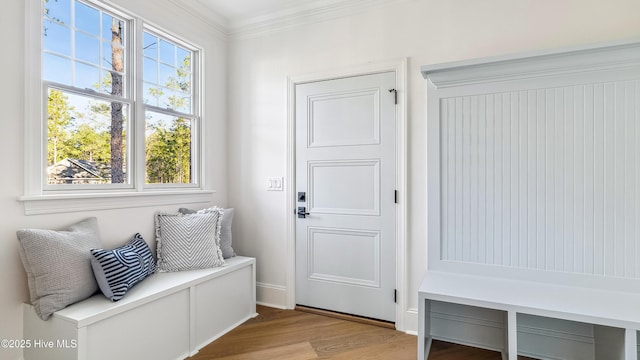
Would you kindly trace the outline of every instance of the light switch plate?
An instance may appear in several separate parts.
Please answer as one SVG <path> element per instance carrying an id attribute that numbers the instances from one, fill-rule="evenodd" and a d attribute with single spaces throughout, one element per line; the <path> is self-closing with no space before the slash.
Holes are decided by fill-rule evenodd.
<path id="1" fill-rule="evenodd" d="M 281 177 L 268 177 L 267 180 L 267 191 L 283 191 L 284 189 L 284 179 Z"/>

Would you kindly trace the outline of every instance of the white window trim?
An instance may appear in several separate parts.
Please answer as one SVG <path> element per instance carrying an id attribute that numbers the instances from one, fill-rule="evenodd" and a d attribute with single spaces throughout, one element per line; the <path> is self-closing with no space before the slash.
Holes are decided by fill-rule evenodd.
<path id="1" fill-rule="evenodd" d="M 44 168 L 41 161 L 46 155 L 46 148 L 42 140 L 45 129 L 43 118 L 45 107 L 43 99 L 41 67 L 42 39 L 41 35 L 42 17 L 42 1 L 25 1 L 25 84 L 24 153 L 24 194 L 18 197 L 18 201 L 23 202 L 25 215 L 110 209 L 194 203 L 204 203 L 212 201 L 215 190 L 205 189 L 205 146 L 203 142 L 205 130 L 204 109 L 199 102 L 193 105 L 198 106 L 197 137 L 193 162 L 196 169 L 195 184 L 186 186 L 161 187 L 144 183 L 144 178 L 139 176 L 132 181 L 133 188 L 121 189 L 97 190 L 93 189 L 66 191 L 44 191 L 45 185 Z M 203 60 L 205 55 L 203 47 L 196 47 L 199 54 L 197 62 L 199 76 L 194 93 L 199 93 L 200 98 L 205 98 L 204 89 L 201 79 L 205 79 Z M 153 29 L 162 28 L 146 22 L 142 24 L 142 18 L 130 12 L 126 13 L 133 17 L 132 23 L 135 29 L 133 44 L 135 48 L 142 37 L 144 24 Z M 132 153 L 134 167 L 144 167 L 144 163 L 137 154 L 144 154 L 144 143 L 133 140 L 131 146 L 135 147 Z M 129 65 L 142 69 L 142 57 L 133 57 Z M 135 101 L 135 107 L 131 112 L 144 113 L 144 105 Z M 100 6 L 119 14 L 124 12 L 101 2 Z M 138 130 L 144 132 L 144 122 L 137 121 Z M 136 87 L 141 86 L 141 79 L 132 79 Z"/>
<path id="2" fill-rule="evenodd" d="M 190 184 L 174 184 L 169 187 L 162 184 L 145 184 L 144 177 L 138 177 L 137 187 L 144 189 L 158 189 L 201 188 L 203 180 L 204 161 L 202 159 L 204 148 L 203 144 L 204 124 L 203 118 L 204 110 L 201 99 L 204 99 L 204 88 L 202 84 L 204 77 L 204 65 L 203 67 L 204 48 L 186 43 L 177 36 L 170 33 L 149 22 L 142 24 L 137 24 L 136 29 L 136 39 L 142 43 L 144 38 L 143 34 L 145 31 L 159 37 L 164 38 L 184 47 L 188 48 L 198 55 L 191 58 L 193 73 L 199 74 L 198 78 L 193 78 L 192 91 L 192 104 L 193 114 L 183 113 L 184 117 L 195 119 L 192 130 L 196 132 L 196 137 L 192 143 L 192 163 L 197 165 L 192 168 L 193 173 L 194 183 Z M 181 112 L 162 108 L 156 106 L 144 104 L 142 101 L 138 101 L 139 108 L 136 109 L 138 116 L 144 116 L 147 110 L 172 116 L 177 116 L 182 114 Z M 139 69 L 142 69 L 144 56 L 136 56 L 136 64 Z M 143 89 L 143 81 L 142 77 L 138 77 L 136 85 L 137 89 Z M 138 170 L 144 173 L 144 159 L 142 156 L 137 163 L 143 168 Z M 144 122 L 138 120 L 137 125 L 141 127 L 135 130 L 144 132 Z M 136 154 L 144 154 L 144 144 L 141 144 L 141 149 L 137 149 Z"/>

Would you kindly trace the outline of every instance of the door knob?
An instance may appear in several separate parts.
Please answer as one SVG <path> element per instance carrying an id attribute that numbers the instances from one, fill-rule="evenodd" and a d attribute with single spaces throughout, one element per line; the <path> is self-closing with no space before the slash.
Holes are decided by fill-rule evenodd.
<path id="1" fill-rule="evenodd" d="M 306 211 L 306 207 L 298 207 L 297 210 L 297 214 L 298 218 L 307 218 L 305 217 L 311 213 L 307 212 Z"/>

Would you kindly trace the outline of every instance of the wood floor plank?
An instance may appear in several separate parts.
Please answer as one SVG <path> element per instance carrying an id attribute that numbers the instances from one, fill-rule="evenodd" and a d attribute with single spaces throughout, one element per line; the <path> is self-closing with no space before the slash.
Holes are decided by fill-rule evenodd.
<path id="1" fill-rule="evenodd" d="M 304 342 L 295 344 L 265 349 L 265 350 L 250 352 L 222 357 L 214 358 L 218 360 L 263 360 L 267 359 L 290 360 L 311 360 L 318 359 L 318 356 L 309 342 Z"/>
<path id="2" fill-rule="evenodd" d="M 341 360 L 363 359 L 370 360 L 415 360 L 417 356 L 417 337 L 394 330 L 377 326 L 292 310 L 282 310 L 259 306 L 256 311 L 260 314 L 207 346 L 188 360 L 263 360 L 267 359 L 290 360 L 324 359 Z M 433 341 L 429 360 L 501 360 L 501 355 L 497 352 L 438 341 Z"/>
<path id="3" fill-rule="evenodd" d="M 361 343 L 360 346 L 350 348 L 346 351 L 338 352 L 325 356 L 319 351 L 319 359 L 350 360 L 355 359 L 386 360 L 390 359 L 397 360 L 415 360 L 417 357 L 417 342 L 416 337 L 405 335 L 401 341 L 372 343 Z"/>
<path id="4" fill-rule="evenodd" d="M 321 339 L 312 340 L 312 344 L 314 348 L 320 356 L 329 356 L 356 349 L 369 346 L 372 344 L 386 344 L 394 342 L 394 338 L 405 337 L 405 334 L 395 331 L 388 331 L 388 329 L 372 327 L 371 329 L 357 328 L 352 328 L 353 332 L 346 334 L 342 334 Z"/>

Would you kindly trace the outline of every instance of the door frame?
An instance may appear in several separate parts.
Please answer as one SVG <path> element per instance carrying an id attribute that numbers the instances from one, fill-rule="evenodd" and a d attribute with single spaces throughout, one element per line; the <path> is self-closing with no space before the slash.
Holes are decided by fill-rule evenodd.
<path id="1" fill-rule="evenodd" d="M 369 63 L 352 67 L 317 73 L 287 77 L 287 164 L 285 184 L 290 184 L 286 187 L 287 215 L 286 244 L 287 248 L 286 273 L 286 307 L 292 310 L 295 306 L 295 298 L 296 230 L 295 212 L 296 202 L 295 185 L 296 137 L 295 91 L 296 85 L 300 84 L 394 71 L 396 75 L 397 104 L 396 109 L 396 171 L 395 178 L 398 195 L 398 203 L 396 207 L 396 287 L 397 291 L 396 316 L 395 329 L 402 331 L 406 331 L 407 297 L 407 224 L 406 215 L 408 198 L 406 194 L 407 184 L 407 85 L 406 79 L 407 69 L 407 58 L 403 58 Z"/>

